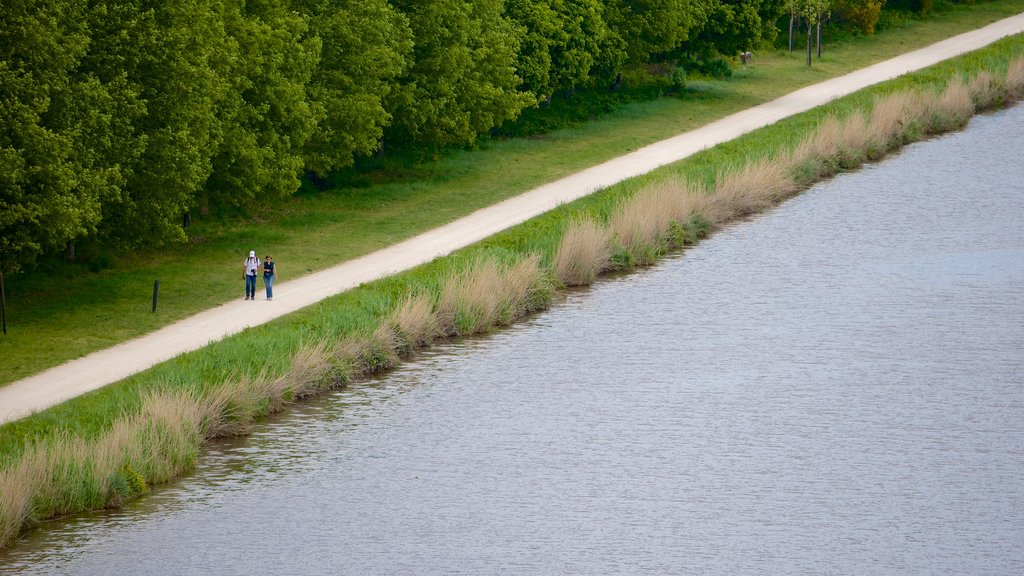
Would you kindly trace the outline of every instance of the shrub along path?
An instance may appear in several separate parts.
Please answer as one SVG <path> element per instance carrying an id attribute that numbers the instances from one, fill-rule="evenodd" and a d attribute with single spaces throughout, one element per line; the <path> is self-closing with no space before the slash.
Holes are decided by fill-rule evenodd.
<path id="1" fill-rule="evenodd" d="M 147 335 L 83 357 L 0 388 L 0 424 L 17 419 L 117 381 L 186 352 L 305 307 L 359 285 L 431 261 L 559 206 L 614 184 L 684 158 L 705 149 L 877 83 L 908 73 L 987 45 L 1006 36 L 1024 32 L 1024 13 L 933 45 L 794 92 L 780 98 L 721 119 L 703 127 L 654 144 L 480 210 L 458 220 L 395 245 L 324 270 L 275 286 L 275 301 L 234 301 L 195 315 Z"/>

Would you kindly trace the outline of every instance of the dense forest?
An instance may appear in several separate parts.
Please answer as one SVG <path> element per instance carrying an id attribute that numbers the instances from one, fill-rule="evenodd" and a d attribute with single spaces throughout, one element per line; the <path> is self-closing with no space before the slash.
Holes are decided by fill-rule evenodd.
<path id="1" fill-rule="evenodd" d="M 589 90 L 615 90 L 629 70 L 654 69 L 677 80 L 687 66 L 728 61 L 777 38 L 777 25 L 811 24 L 835 10 L 874 26 L 882 0 L 766 0 L 4 0 L 0 5 L 0 272 L 13 272 L 86 241 L 118 249 L 185 241 L 186 214 L 247 207 L 293 195 L 304 178 L 320 179 L 361 159 L 389 151 L 465 146 L 530 109 Z"/>

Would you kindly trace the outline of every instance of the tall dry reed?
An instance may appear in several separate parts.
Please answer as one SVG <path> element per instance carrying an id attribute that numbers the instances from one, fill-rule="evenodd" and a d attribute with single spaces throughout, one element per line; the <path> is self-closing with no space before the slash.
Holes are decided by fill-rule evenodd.
<path id="1" fill-rule="evenodd" d="M 946 131 L 964 127 L 975 111 L 970 91 L 965 81 L 958 77 L 950 81 L 942 92 L 939 101 L 938 109 L 945 120 L 940 125 L 941 131 Z"/>
<path id="2" fill-rule="evenodd" d="M 505 279 L 507 295 L 507 305 L 503 315 L 499 319 L 499 325 L 508 325 L 530 314 L 546 307 L 550 299 L 552 284 L 547 271 L 541 265 L 541 257 L 537 254 L 531 254 L 506 268 Z"/>
<path id="3" fill-rule="evenodd" d="M 66 436 L 43 446 L 29 447 L 19 461 L 0 472 L 0 547 L 11 541 L 26 524 L 36 520 L 86 510 L 120 505 L 123 500 L 145 491 L 147 483 L 165 482 L 192 467 L 205 437 L 203 432 L 204 408 L 187 392 L 163 392 L 145 398 L 139 413 L 115 422 L 111 429 L 92 442 Z"/>
<path id="4" fill-rule="evenodd" d="M 334 354 L 334 344 L 325 339 L 321 339 L 301 345 L 297 352 L 293 355 L 290 370 L 278 378 L 287 381 L 287 389 L 292 391 L 290 395 L 297 399 L 303 398 L 345 383 L 345 372 L 340 370 Z"/>
<path id="5" fill-rule="evenodd" d="M 389 321 L 404 338 L 409 348 L 414 349 L 428 346 L 441 332 L 432 309 L 432 305 L 429 297 L 422 294 L 409 294 L 391 314 Z"/>
<path id="6" fill-rule="evenodd" d="M 669 222 L 664 195 L 653 192 L 649 189 L 642 189 L 632 196 L 622 201 L 611 215 L 609 221 L 609 226 L 622 249 L 629 255 L 631 262 L 639 264 L 648 264 L 656 260 L 662 249 L 662 240 L 668 232 Z"/>
<path id="7" fill-rule="evenodd" d="M 881 157 L 911 140 L 916 132 L 921 133 L 921 114 L 925 108 L 918 93 L 905 91 L 892 94 L 876 99 L 870 115 L 869 125 L 874 146 L 868 150 L 868 157 L 873 160 Z"/>
<path id="8" fill-rule="evenodd" d="M 991 108 L 1006 103 L 1008 96 L 1008 91 L 1005 82 L 1005 77 L 1000 77 L 988 72 L 981 72 L 972 78 L 968 86 L 976 110 L 982 110 Z"/>
<path id="9" fill-rule="evenodd" d="M 723 221 L 760 212 L 788 197 L 797 190 L 797 185 L 786 162 L 780 162 L 766 157 L 754 161 L 737 170 L 721 173 L 717 178 L 712 200 Z"/>
<path id="10" fill-rule="evenodd" d="M 782 161 L 794 173 L 802 174 L 801 182 L 809 183 L 834 174 L 839 168 L 837 159 L 843 139 L 843 128 L 841 122 L 832 114 L 819 123 L 815 130 L 805 137 L 800 142 Z"/>
<path id="11" fill-rule="evenodd" d="M 34 501 L 39 488 L 48 481 L 49 461 L 45 448 L 37 446 L 27 449 L 19 460 L 0 472 L 0 550 L 17 537 L 26 523 L 46 516 L 46 512 L 34 515 L 33 510 Z"/>
<path id="12" fill-rule="evenodd" d="M 566 286 L 588 285 L 594 282 L 599 275 L 610 267 L 613 251 L 611 230 L 588 218 L 574 220 L 566 228 L 554 258 L 553 267 L 556 278 Z"/>
<path id="13" fill-rule="evenodd" d="M 468 335 L 482 332 L 495 325 L 501 310 L 505 304 L 505 297 L 502 274 L 498 264 L 492 260 L 478 260 L 470 269 L 454 273 L 443 286 L 439 303 L 436 312 L 439 326 L 444 336 Z"/>
<path id="14" fill-rule="evenodd" d="M 1024 57 L 1020 57 L 1012 61 L 1008 66 L 1005 78 L 1005 83 L 1009 100 L 1016 101 L 1024 98 Z"/>

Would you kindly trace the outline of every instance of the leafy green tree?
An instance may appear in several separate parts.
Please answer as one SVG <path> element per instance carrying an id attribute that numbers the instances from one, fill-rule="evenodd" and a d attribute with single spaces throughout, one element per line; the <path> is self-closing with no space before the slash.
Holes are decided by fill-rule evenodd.
<path id="1" fill-rule="evenodd" d="M 141 113 L 132 116 L 131 131 L 122 131 L 121 144 L 138 151 L 137 156 L 124 164 L 130 168 L 122 194 L 105 207 L 101 230 L 106 241 L 128 246 L 147 244 L 155 245 L 185 240 L 180 216 L 193 206 L 212 170 L 211 159 L 220 142 L 222 129 L 216 105 L 227 98 L 228 82 L 215 70 L 220 62 L 230 57 L 234 48 L 224 32 L 224 21 L 219 0 L 118 0 L 111 3 L 89 23 L 94 38 L 85 64 L 109 84 L 116 85 L 118 78 L 135 93 L 143 106 Z"/>
<path id="2" fill-rule="evenodd" d="M 710 16 L 695 35 L 694 45 L 700 47 L 695 51 L 704 53 L 715 52 L 725 55 L 732 55 L 756 48 L 775 39 L 777 32 L 775 22 L 785 11 L 784 0 L 719 0 L 714 6 Z"/>
<path id="3" fill-rule="evenodd" d="M 886 0 L 837 0 L 835 8 L 840 18 L 849 23 L 868 35 L 872 35 L 880 17 L 881 10 L 886 4 Z"/>
<path id="4" fill-rule="evenodd" d="M 515 118 L 523 108 L 536 102 L 535 97 L 519 89 L 522 80 L 516 75 L 515 66 L 523 30 L 503 16 L 503 0 L 394 0 L 393 5 L 410 20 L 414 41 L 414 60 L 410 69 L 402 76 L 401 88 L 388 96 L 388 107 L 394 117 L 393 125 L 385 132 L 385 139 L 399 144 L 431 147 L 472 144 L 478 135 L 498 125 L 505 120 Z"/>
<path id="5" fill-rule="evenodd" d="M 392 121 L 383 101 L 397 86 L 398 78 L 410 67 L 412 56 L 412 33 L 406 18 L 390 6 L 386 0 L 296 0 L 295 6 L 309 17 L 311 32 L 319 37 L 321 44 L 319 63 L 308 87 L 309 98 L 323 111 L 323 118 L 304 146 L 306 168 L 322 176 L 332 170 L 351 165 L 355 156 L 371 154 L 380 144 L 384 128 Z"/>
<path id="6" fill-rule="evenodd" d="M 93 74 L 79 69 L 90 45 L 88 25 L 90 8 L 84 1 L 8 0 L 0 4 L 0 120 L 0 267 L 9 273 L 34 262 L 40 254 L 59 250 L 69 243 L 95 233 L 105 202 L 118 195 L 125 176 L 116 161 L 119 146 L 115 139 L 121 123 L 120 114 L 132 115 L 130 90 L 117 93 Z"/>
<path id="7" fill-rule="evenodd" d="M 223 125 L 219 145 L 212 159 L 212 170 L 199 201 L 203 204 L 246 206 L 262 200 L 285 197 L 297 190 L 304 167 L 304 146 L 324 113 L 318 105 L 309 101 L 306 90 L 319 60 L 321 42 L 309 29 L 305 18 L 282 2 L 271 0 L 225 0 L 224 21 L 225 33 L 232 51 L 222 55 L 215 70 L 230 82 L 225 98 L 213 105 Z"/>
<path id="8" fill-rule="evenodd" d="M 517 61 L 517 73 L 523 80 L 523 87 L 541 99 L 546 99 L 560 91 L 571 92 L 576 86 L 588 86 L 600 69 L 614 69 L 622 61 L 621 47 L 616 54 L 616 46 L 621 40 L 612 34 L 603 18 L 603 7 L 598 0 L 506 0 L 506 14 L 526 30 Z"/>
<path id="9" fill-rule="evenodd" d="M 811 67 L 812 51 L 812 33 L 817 29 L 817 35 L 818 57 L 820 58 L 821 52 L 820 29 L 821 23 L 827 18 L 831 4 L 831 0 L 798 0 L 798 12 L 806 27 L 806 43 L 807 65 Z"/>
<path id="10" fill-rule="evenodd" d="M 638 64 L 647 63 L 651 55 L 674 52 L 685 41 L 691 38 L 691 34 L 702 27 L 711 15 L 717 0 L 606 0 L 606 19 L 611 29 L 624 40 L 626 53 L 629 63 Z"/>

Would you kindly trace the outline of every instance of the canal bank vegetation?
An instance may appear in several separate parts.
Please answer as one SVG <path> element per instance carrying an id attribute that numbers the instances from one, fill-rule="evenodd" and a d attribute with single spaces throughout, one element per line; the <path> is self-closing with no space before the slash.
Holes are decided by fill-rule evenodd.
<path id="1" fill-rule="evenodd" d="M 602 273 L 628 271 L 700 240 L 720 227 L 770 208 L 818 180 L 880 158 L 906 144 L 964 126 L 972 114 L 1019 100 L 1024 94 L 1024 37 L 1014 37 L 972 54 L 846 97 L 829 105 L 789 119 L 560 208 L 461 251 L 405 273 L 370 283 L 277 321 L 185 355 L 109 387 L 0 428 L 0 546 L 8 546 L 23 529 L 45 519 L 89 509 L 114 507 L 192 469 L 204 443 L 216 437 L 246 434 L 256 421 L 297 401 L 384 370 L 441 339 L 483 333 L 548 307 L 565 286 L 592 284 Z"/>

